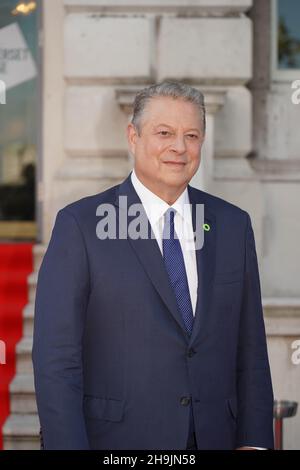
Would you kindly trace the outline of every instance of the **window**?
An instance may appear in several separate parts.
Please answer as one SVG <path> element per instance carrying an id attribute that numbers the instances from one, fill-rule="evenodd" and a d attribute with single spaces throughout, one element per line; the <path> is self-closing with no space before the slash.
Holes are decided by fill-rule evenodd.
<path id="1" fill-rule="evenodd" d="M 37 2 L 19 2 L 15 0 L 0 0 L 0 83 L 5 86 L 5 94 L 2 88 L 0 111 L 0 239 L 29 238 L 35 238 L 35 177 L 37 138 L 37 104 L 38 99 L 37 84 L 38 67 L 37 63 L 38 49 Z"/>
<path id="2" fill-rule="evenodd" d="M 300 0 L 272 0 L 272 21 L 273 29 L 272 33 L 273 57 L 272 64 L 273 74 L 273 78 L 281 80 L 285 80 L 300 79 Z"/>

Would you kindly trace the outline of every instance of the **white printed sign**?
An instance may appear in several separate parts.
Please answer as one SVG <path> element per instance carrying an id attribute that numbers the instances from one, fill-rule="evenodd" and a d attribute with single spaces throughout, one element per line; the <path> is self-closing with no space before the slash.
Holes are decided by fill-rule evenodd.
<path id="1" fill-rule="evenodd" d="M 18 24 L 17 23 L 13 23 L 0 29 L 0 80 L 4 82 L 7 90 L 31 79 L 35 77 L 37 73 L 36 70 L 36 66 L 30 50 L 27 45 L 26 41 Z"/>

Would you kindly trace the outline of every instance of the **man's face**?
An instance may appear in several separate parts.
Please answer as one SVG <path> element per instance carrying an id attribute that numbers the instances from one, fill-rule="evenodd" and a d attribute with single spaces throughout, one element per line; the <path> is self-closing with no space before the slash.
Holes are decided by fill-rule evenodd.
<path id="1" fill-rule="evenodd" d="M 135 170 L 137 175 L 146 186 L 158 195 L 170 191 L 179 191 L 184 189 L 198 169 L 200 162 L 201 147 L 204 139 L 201 115 L 197 106 L 182 99 L 174 99 L 170 97 L 157 97 L 150 100 L 146 106 L 141 121 L 139 134 L 132 124 L 128 124 L 128 138 L 129 146 L 135 160 Z"/>

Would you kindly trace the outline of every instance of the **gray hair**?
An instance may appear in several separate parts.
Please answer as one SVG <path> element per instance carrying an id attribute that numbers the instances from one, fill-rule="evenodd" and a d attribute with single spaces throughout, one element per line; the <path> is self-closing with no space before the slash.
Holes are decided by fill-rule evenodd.
<path id="1" fill-rule="evenodd" d="M 180 99 L 195 104 L 198 108 L 201 114 L 203 128 L 203 132 L 205 133 L 206 125 L 206 116 L 204 100 L 204 95 L 199 90 L 181 82 L 173 81 L 165 81 L 140 90 L 135 97 L 133 108 L 133 114 L 131 122 L 140 134 L 140 129 L 141 119 L 147 104 L 150 100 L 156 97 L 170 97 L 174 99 Z"/>

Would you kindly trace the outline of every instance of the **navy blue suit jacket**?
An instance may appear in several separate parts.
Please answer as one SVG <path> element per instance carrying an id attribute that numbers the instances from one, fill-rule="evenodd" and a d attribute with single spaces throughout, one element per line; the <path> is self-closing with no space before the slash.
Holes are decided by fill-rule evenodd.
<path id="1" fill-rule="evenodd" d="M 133 187 L 129 176 L 122 184 L 96 195 L 82 199 L 67 206 L 58 213 L 50 242 L 39 272 L 36 298 L 33 355 L 37 403 L 45 449 L 186 449 L 189 424 L 189 398 L 192 402 L 198 449 L 231 449 L 244 445 L 273 448 L 272 416 L 273 412 L 273 397 L 262 311 L 260 286 L 255 245 L 250 219 L 247 213 L 233 205 L 197 189 L 188 187 L 194 222 L 196 204 L 205 204 L 205 221 L 211 227 L 205 234 L 204 247 L 196 252 L 199 285 L 194 327 L 191 337 L 187 333 L 172 291 L 159 247 L 155 239 L 120 239 L 100 240 L 96 235 L 96 208 L 103 203 L 114 204 L 117 216 L 119 195 L 128 196 L 128 206 L 140 201 Z"/>

